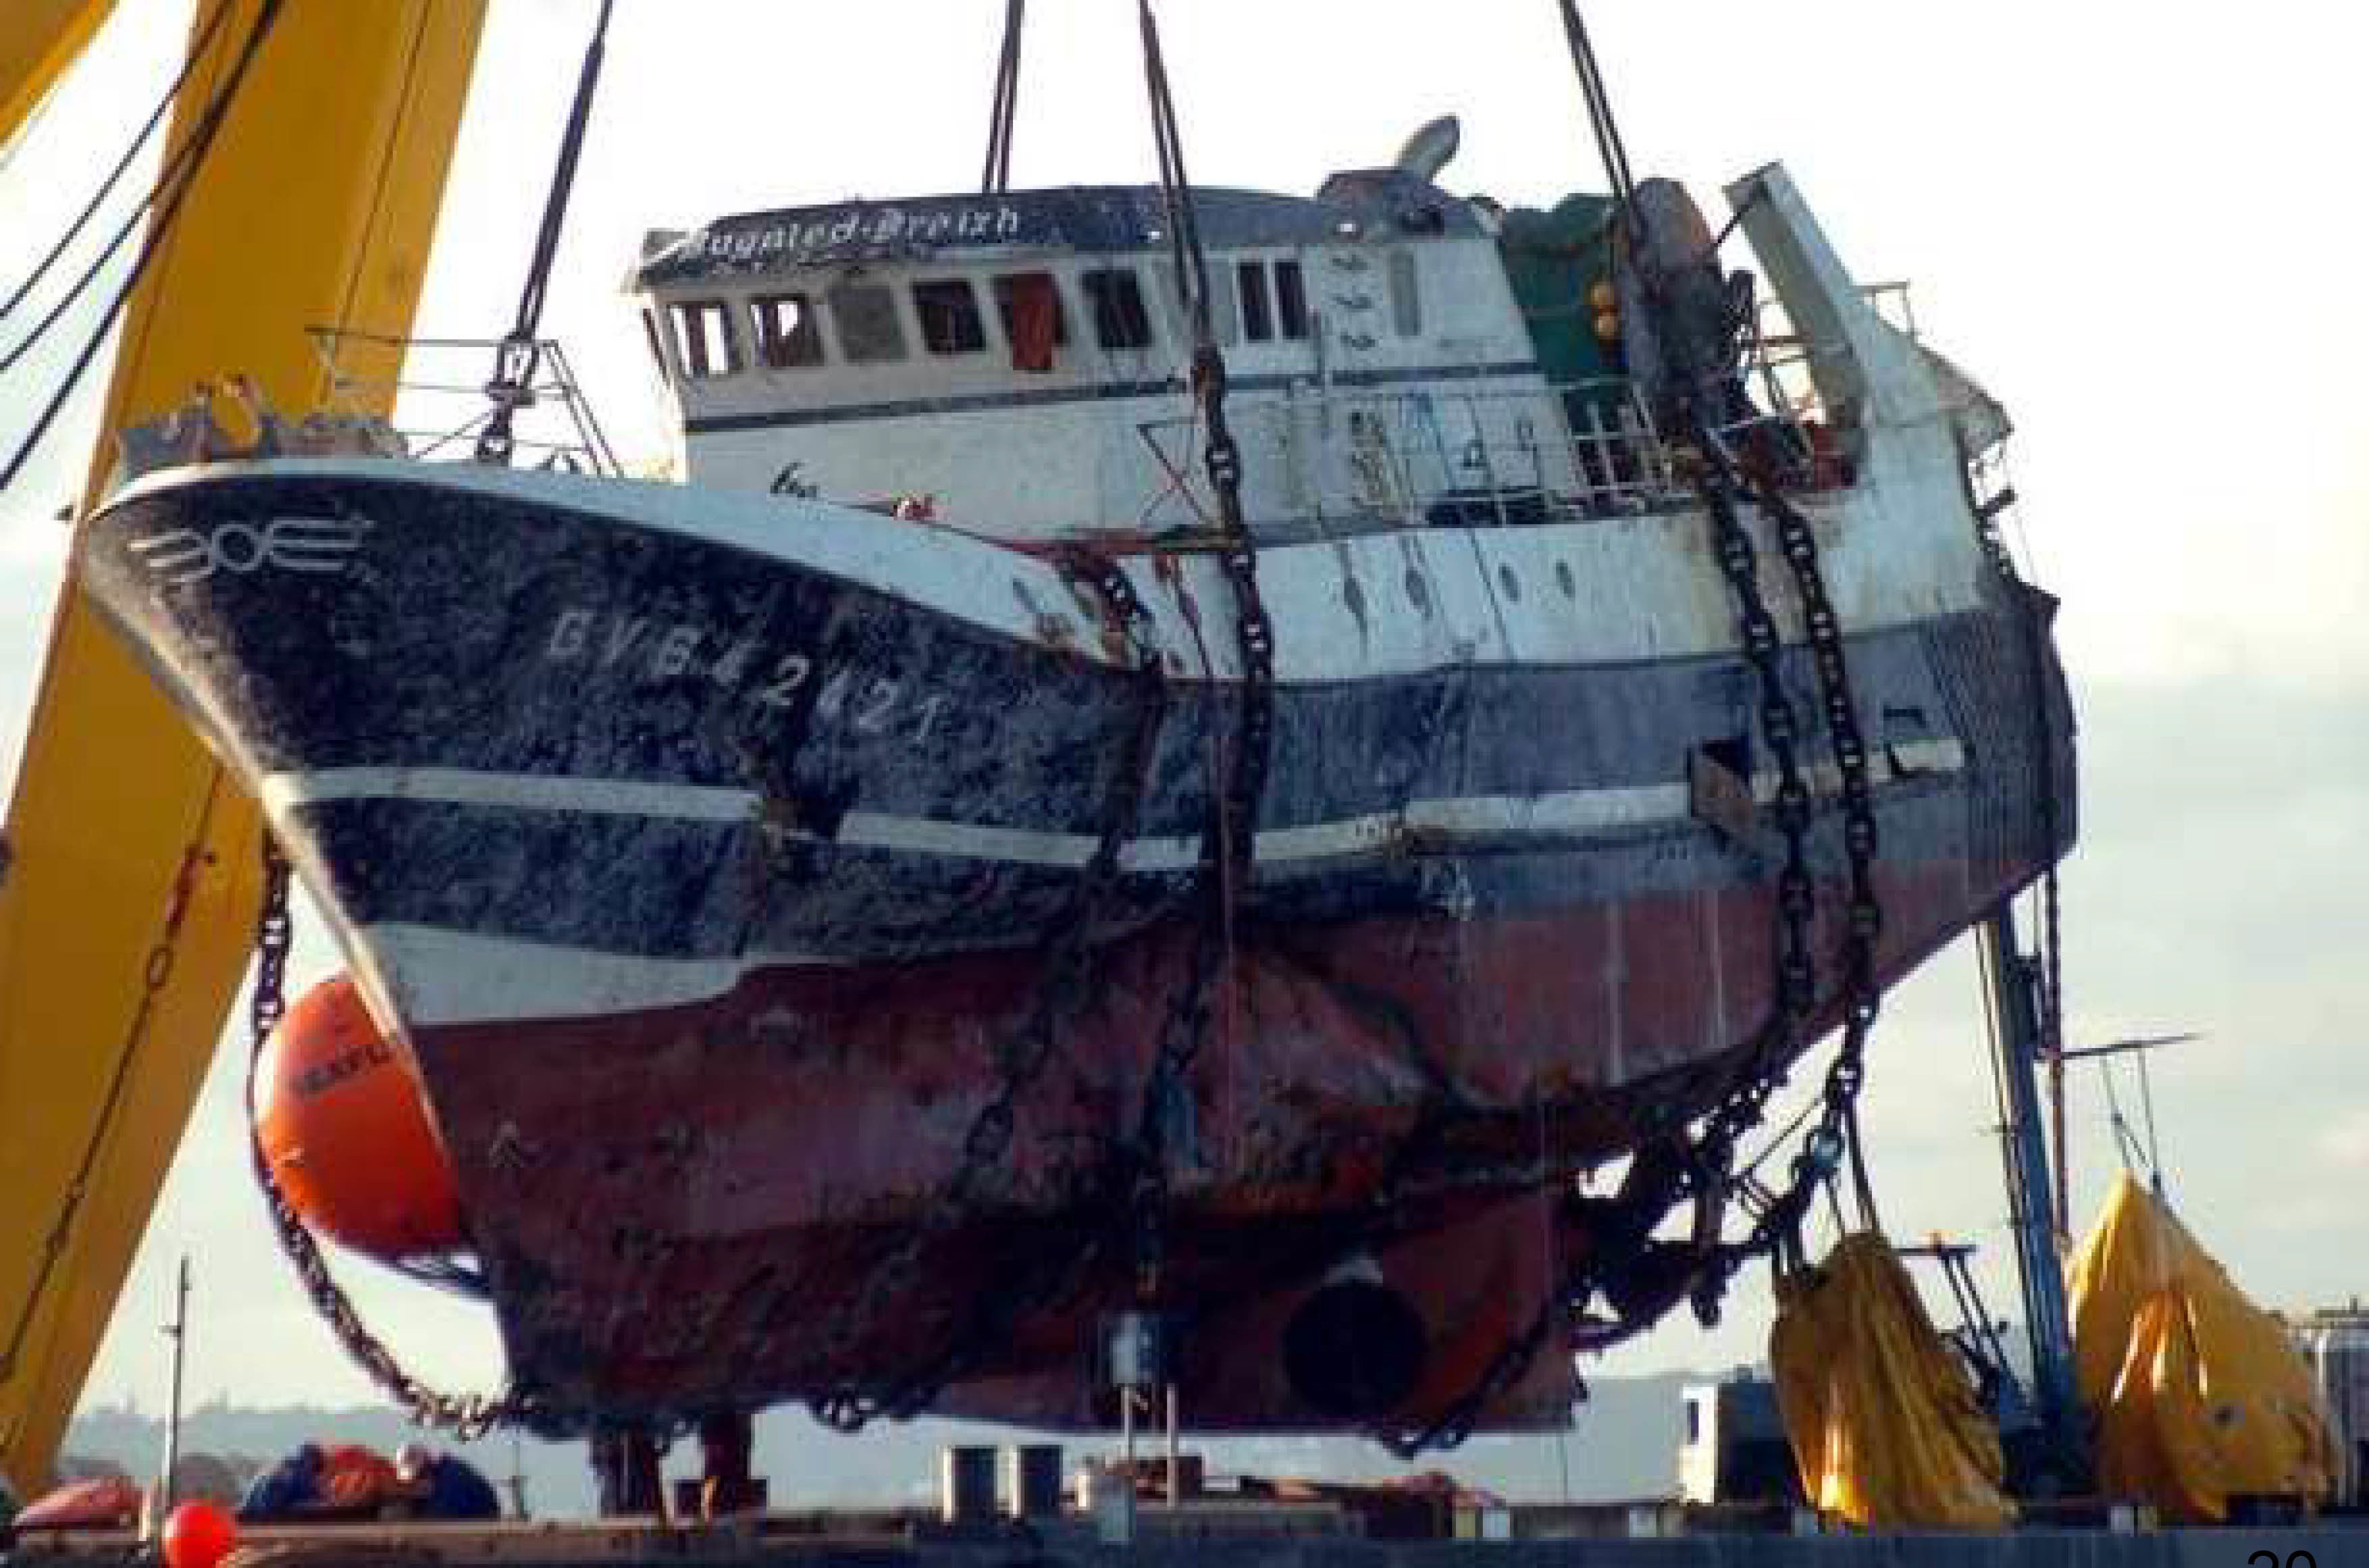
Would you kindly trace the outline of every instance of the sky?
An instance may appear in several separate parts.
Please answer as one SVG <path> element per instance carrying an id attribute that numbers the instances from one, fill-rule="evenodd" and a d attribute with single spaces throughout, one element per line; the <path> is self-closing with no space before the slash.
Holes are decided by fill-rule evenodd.
<path id="1" fill-rule="evenodd" d="M 2066 1034 L 2075 1045 L 2176 1030 L 2204 1036 L 2159 1058 L 2151 1084 L 2172 1198 L 2194 1230 L 2260 1300 L 2307 1307 L 2368 1293 L 2369 964 L 2369 405 L 2350 390 L 2369 349 L 2355 279 L 2369 229 L 2357 192 L 2369 11 L 2311 0 L 2263 0 L 2243 8 L 2028 0 L 1913 8 L 1877 0 L 1602 0 L 1587 8 L 1634 166 L 1688 180 L 1708 210 L 1724 179 L 1781 159 L 1861 280 L 1910 279 L 1924 334 L 2003 400 L 2016 419 L 2017 542 L 2054 593 L 2082 729 L 2081 842 L 2064 873 Z M 619 444 L 644 456 L 664 449 L 663 416 L 620 280 L 645 230 L 796 201 L 964 191 L 977 181 L 1001 8 L 990 0 L 875 0 L 845 5 L 623 0 L 547 315 Z M 1465 147 L 1442 183 L 1528 204 L 1602 185 L 1551 0 L 1168 0 L 1166 40 L 1192 173 L 1198 182 L 1310 191 L 1331 169 L 1379 164 L 1432 115 L 1459 113 Z M 254 1403 L 367 1398 L 279 1261 L 246 1168 L 235 1050 L 225 1050 L 203 1093 L 89 1386 L 92 1402 L 161 1401 L 170 1267 L 184 1251 L 198 1260 L 191 1389 Z M 1864 1120 L 1885 1221 L 1899 1238 L 1940 1230 L 1981 1243 L 1993 1308 L 2013 1303 L 1977 979 L 1963 943 L 1893 994 L 1871 1050 Z M 494 0 L 418 331 L 490 337 L 510 318 L 592 0 Z M 1015 185 L 1151 179 L 1131 3 L 1036 0 L 1017 128 Z M 15 280 L 170 74 L 188 0 L 126 0 L 83 70 L 0 167 L 0 286 Z M 0 506 L 0 761 L 13 761 L 58 578 L 64 531 L 51 519 L 81 472 L 92 418 L 85 413 Z M 489 1385 L 499 1354 L 486 1313 L 348 1261 L 363 1310 L 433 1379 Z M 1759 1358 L 1768 1321 L 1764 1274 L 1750 1273 L 1715 1333 L 1678 1318 L 1599 1370 L 1714 1368 Z M 2116 1169 L 2096 1072 L 2074 1081 L 2076 1227 Z M 45 366 L 0 381 L 0 442 L 14 443 Z M 335 967 L 315 926 L 300 949 L 300 978 Z"/>

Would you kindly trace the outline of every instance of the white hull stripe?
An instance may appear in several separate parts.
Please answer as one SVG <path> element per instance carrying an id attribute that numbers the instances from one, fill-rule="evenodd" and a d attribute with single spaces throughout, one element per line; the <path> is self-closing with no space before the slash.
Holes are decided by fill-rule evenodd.
<path id="1" fill-rule="evenodd" d="M 270 775 L 262 784 L 262 804 L 275 824 L 284 825 L 298 808 L 339 801 L 401 801 L 675 821 L 759 824 L 763 797 L 747 789 L 432 768 L 355 767 Z M 1259 831 L 1255 858 L 1277 865 L 1378 852 L 1400 837 L 1481 838 L 1602 831 L 1673 820 L 1688 815 L 1691 795 L 1684 782 L 1516 795 L 1482 795 L 1411 801 L 1403 810 Z M 1082 867 L 1096 848 L 1092 835 L 850 810 L 830 839 L 786 828 L 800 838 L 854 848 L 1059 867 Z M 1121 866 L 1142 873 L 1189 869 L 1199 858 L 1197 835 L 1138 838 L 1121 847 Z M 1956 772 L 1963 766 L 1963 747 L 1955 738 L 1945 738 L 1880 749 L 1875 757 L 1894 759 L 1893 776 Z M 1814 790 L 1833 793 L 1837 771 L 1825 762 L 1806 770 Z M 1755 776 L 1756 794 L 1765 800 L 1774 795 L 1774 774 Z"/>
<path id="2" fill-rule="evenodd" d="M 765 952 L 706 958 L 631 956 L 511 938 L 476 935 L 414 923 L 384 922 L 362 926 L 353 933 L 361 978 L 376 1000 L 392 1002 L 395 1015 L 412 1026 L 597 1017 L 693 1004 L 728 993 L 748 973 L 770 967 L 821 965 L 833 962 L 808 956 Z"/>

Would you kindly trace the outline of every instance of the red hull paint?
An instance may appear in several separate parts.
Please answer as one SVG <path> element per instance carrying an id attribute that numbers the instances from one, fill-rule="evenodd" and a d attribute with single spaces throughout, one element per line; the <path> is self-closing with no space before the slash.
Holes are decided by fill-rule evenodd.
<path id="1" fill-rule="evenodd" d="M 858 970 L 770 970 L 709 1004 L 632 1015 L 421 1030 L 415 1039 L 493 1280 L 514 1368 L 563 1408 L 674 1413 L 771 1401 L 901 1370 L 979 1320 L 980 1303 L 1024 1297 L 1017 1322 L 993 1324 L 1001 1351 L 941 1403 L 969 1413 L 1047 1423 L 1096 1420 L 1088 1352 L 1095 1314 L 1127 1303 L 1130 1274 L 1120 1246 L 1082 1252 L 1109 1212 L 1099 1161 L 1138 1115 L 1150 1054 L 1184 962 L 1185 933 L 1164 930 L 1104 953 L 1089 1001 L 1065 1024 L 970 1218 L 937 1230 L 888 1300 L 865 1284 L 946 1186 L 978 1111 L 1000 1081 L 996 1051 L 1034 994 L 1036 956 L 1005 954 Z M 1704 1104 L 1768 1009 L 1771 932 L 1765 892 L 1640 896 L 1551 919 L 1377 921 L 1283 933 L 1245 933 L 1192 1079 L 1192 1159 L 1173 1168 L 1170 1289 L 1201 1315 L 1182 1375 L 1188 1420 L 1210 1428 L 1322 1425 L 1289 1390 L 1275 1350 L 1283 1321 L 1345 1253 L 1367 1250 L 1425 1322 L 1433 1352 L 1420 1388 L 1393 1416 L 1417 1421 L 1462 1391 L 1587 1242 L 1555 1223 L 1547 1182 L 1619 1156 L 1646 1104 Z M 1883 876 L 1883 968 L 1894 976 L 1921 960 L 2027 873 L 1943 864 Z M 1551 1353 L 1486 1414 L 1493 1425 L 1562 1418 L 1569 1368 Z"/>

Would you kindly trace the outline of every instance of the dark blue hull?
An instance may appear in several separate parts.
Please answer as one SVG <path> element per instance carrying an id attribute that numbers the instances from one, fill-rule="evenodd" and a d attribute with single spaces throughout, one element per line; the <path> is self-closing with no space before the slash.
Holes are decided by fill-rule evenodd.
<path id="1" fill-rule="evenodd" d="M 910 563 L 924 536 L 784 509 L 779 527 L 836 530 L 838 556 L 766 539 L 761 509 L 708 537 L 650 512 L 715 505 L 695 493 L 448 478 L 415 465 L 350 464 L 207 473 L 135 491 L 90 525 L 82 567 L 93 592 L 257 791 L 359 971 L 419 1059 L 520 1376 L 563 1411 L 669 1413 L 820 1391 L 950 1334 L 1024 1255 L 1090 1231 L 1080 1177 L 1130 1119 L 1177 983 L 1209 784 L 1240 692 L 1176 652 L 1090 997 L 1064 1022 L 1054 1062 L 1021 1099 L 1011 1159 L 973 1187 L 983 1214 L 935 1240 L 893 1320 L 841 1337 L 784 1328 L 845 1311 L 894 1236 L 938 1202 L 1041 976 L 1041 954 L 1107 820 L 1143 690 L 1035 555 L 945 535 L 938 603 L 870 567 L 861 526 Z M 1750 671 L 1725 651 L 1566 663 L 1459 658 L 1323 679 L 1281 550 L 1261 551 L 1286 665 L 1254 863 L 1210 1042 L 1188 1072 L 1189 1146 L 1173 1177 L 1180 1290 L 1206 1307 L 1218 1347 L 1269 1335 L 1344 1242 L 1372 1232 L 1384 1192 L 1423 1193 L 1370 1246 L 1433 1326 L 1439 1356 L 1407 1412 L 1436 1409 L 1504 1343 L 1505 1313 L 1546 1292 L 1526 1209 L 1552 1181 L 1629 1148 L 1640 1118 L 1703 1109 L 1769 1011 L 1775 840 L 1740 781 L 1763 774 Z M 2049 864 L 2072 837 L 2070 724 L 2062 681 L 2014 589 L 1994 582 L 1962 611 L 1852 635 L 1853 690 L 1874 756 L 1886 979 L 1905 972 Z M 1091 1396 L 1065 1368 L 1095 1313 L 1126 1298 L 1126 1268 L 1080 1265 L 964 1407 L 1035 1421 L 1089 1419 Z M 1192 1371 L 1196 1423 L 1310 1425 L 1274 1369 L 1224 1357 Z M 1833 1001 L 1842 858 L 1829 795 L 1814 830 L 1823 1005 Z M 1510 1391 L 1492 1420 L 1562 1408 L 1551 1379 Z M 1787 658 L 1798 711 L 1818 710 L 1806 661 Z M 1144 555 L 1128 569 L 1150 599 L 1171 565 Z M 1729 772 L 1724 801 L 1688 788 L 1708 762 Z"/>

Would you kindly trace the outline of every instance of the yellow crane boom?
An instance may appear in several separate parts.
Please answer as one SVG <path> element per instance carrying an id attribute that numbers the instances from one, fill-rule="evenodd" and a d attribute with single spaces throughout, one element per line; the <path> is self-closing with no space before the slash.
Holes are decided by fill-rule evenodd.
<path id="1" fill-rule="evenodd" d="M 5 145 L 43 100 L 65 68 L 79 55 L 113 8 L 114 0 L 15 0 L 12 13 L 0 18 L 0 145 Z"/>
<path id="2" fill-rule="evenodd" d="M 44 1482 L 216 1043 L 246 959 L 258 891 L 258 814 L 71 584 L 61 599 L 6 830 L 10 860 L 0 891 L 0 1470 L 22 1493 Z M 401 338 L 409 330 L 484 16 L 483 0 L 200 0 L 193 50 L 214 4 L 231 8 L 180 93 L 168 150 L 189 139 L 256 28 L 269 27 L 195 183 L 130 304 L 82 509 L 98 500 L 114 463 L 113 432 L 185 404 L 194 385 L 242 373 L 280 410 L 297 416 L 322 406 L 328 388 L 304 328 L 321 325 Z M 0 138 L 95 30 L 111 0 L 20 0 L 0 10 Z"/>

